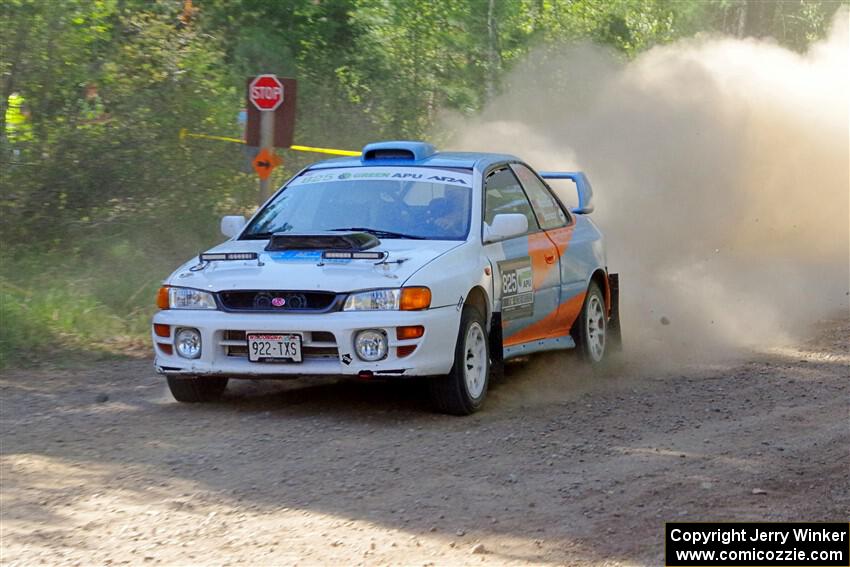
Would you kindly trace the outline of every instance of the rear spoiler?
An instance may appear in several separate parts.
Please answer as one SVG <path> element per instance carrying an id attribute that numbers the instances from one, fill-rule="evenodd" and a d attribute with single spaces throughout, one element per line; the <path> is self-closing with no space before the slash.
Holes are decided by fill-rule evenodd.
<path id="1" fill-rule="evenodd" d="M 571 212 L 578 214 L 588 214 L 594 211 L 592 187 L 584 172 L 558 172 L 551 171 L 547 172 L 538 172 L 543 179 L 567 179 L 571 180 L 575 183 L 578 194 L 578 207 L 571 209 Z"/>

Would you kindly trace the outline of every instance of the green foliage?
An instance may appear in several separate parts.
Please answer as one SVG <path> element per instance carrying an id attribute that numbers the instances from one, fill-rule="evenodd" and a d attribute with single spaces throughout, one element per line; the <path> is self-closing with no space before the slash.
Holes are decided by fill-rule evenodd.
<path id="1" fill-rule="evenodd" d="M 704 29 L 742 37 L 772 37 L 781 44 L 802 52 L 813 42 L 824 36 L 835 13 L 842 5 L 848 5 L 847 0 L 773 0 L 768 2 L 751 0 L 708 0 L 698 4 L 692 14 L 692 27 L 699 29 Z"/>
<path id="2" fill-rule="evenodd" d="M 534 48 L 588 40 L 608 45 L 629 57 L 652 46 L 703 31 L 762 36 L 769 35 L 798 50 L 822 36 L 839 3 L 813 0 L 671 2 L 664 0 L 200 0 L 28 0 L 5 0 L 0 15 L 0 233 L 3 249 L 0 258 L 0 357 L 24 350 L 34 341 L 73 347 L 108 343 L 118 337 L 146 337 L 154 289 L 176 264 L 217 241 L 217 217 L 223 213 L 252 211 L 257 187 L 241 145 L 178 138 L 179 129 L 236 137 L 241 135 L 236 115 L 244 106 L 245 78 L 264 71 L 298 78 L 297 143 L 351 149 L 379 138 L 418 138 L 431 133 L 440 111 L 475 114 L 499 91 L 503 78 Z M 7 100 L 13 92 L 23 96 L 33 135 L 28 141 L 10 140 L 4 135 Z M 275 178 L 279 181 L 317 157 L 288 152 Z"/>

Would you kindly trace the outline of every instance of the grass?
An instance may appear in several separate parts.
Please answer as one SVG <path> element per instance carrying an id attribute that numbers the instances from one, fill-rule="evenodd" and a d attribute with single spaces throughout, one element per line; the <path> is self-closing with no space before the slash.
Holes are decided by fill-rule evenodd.
<path id="1" fill-rule="evenodd" d="M 0 367 L 27 366 L 44 362 L 60 365 L 69 361 L 127 354 L 150 353 L 150 320 L 155 311 L 155 294 L 162 280 L 180 264 L 221 239 L 214 231 L 218 222 L 206 213 L 176 221 L 167 218 L 121 225 L 110 232 L 103 229 L 47 241 L 36 247 L 24 242 L 5 242 L 0 253 Z"/>
<path id="2" fill-rule="evenodd" d="M 120 261 L 107 261 L 101 256 L 84 261 L 67 257 L 52 259 L 49 255 L 21 260 L 1 259 L 2 271 L 0 275 L 0 368 L 12 366 L 27 366 L 43 362 L 60 363 L 81 359 L 118 355 L 141 351 L 148 346 L 150 318 L 155 310 L 153 299 L 162 277 L 169 269 L 164 267 L 153 268 L 132 254 L 125 254 Z M 126 249 L 119 244 L 119 252 Z"/>
<path id="3" fill-rule="evenodd" d="M 69 359 L 75 359 L 87 354 L 100 356 L 125 352 L 130 348 L 141 344 L 146 336 L 147 324 L 142 333 L 141 317 L 131 314 L 121 315 L 101 303 L 71 282 L 56 282 L 54 286 L 30 290 L 23 289 L 0 279 L 0 368 L 16 365 L 29 365 L 41 362 L 58 362 Z"/>

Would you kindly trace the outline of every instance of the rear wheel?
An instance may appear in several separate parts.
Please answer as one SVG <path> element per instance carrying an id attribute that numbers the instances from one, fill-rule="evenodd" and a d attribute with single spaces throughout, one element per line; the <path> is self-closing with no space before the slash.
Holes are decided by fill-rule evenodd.
<path id="1" fill-rule="evenodd" d="M 228 381 L 228 377 L 194 377 L 168 376 L 167 380 L 169 388 L 173 396 L 177 401 L 189 403 L 206 402 L 213 401 L 219 398 L 226 388 Z"/>
<path id="2" fill-rule="evenodd" d="M 606 355 L 607 341 L 607 316 L 604 295 L 595 282 L 591 282 L 588 288 L 583 307 L 572 333 L 579 353 L 583 360 L 593 365 L 602 363 Z"/>
<path id="3" fill-rule="evenodd" d="M 483 315 L 474 307 L 468 305 L 463 308 L 455 353 L 454 365 L 448 375 L 431 379 L 429 385 L 432 400 L 439 411 L 455 415 L 468 415 L 480 409 L 486 396 L 489 381 L 490 363 L 488 340 Z"/>

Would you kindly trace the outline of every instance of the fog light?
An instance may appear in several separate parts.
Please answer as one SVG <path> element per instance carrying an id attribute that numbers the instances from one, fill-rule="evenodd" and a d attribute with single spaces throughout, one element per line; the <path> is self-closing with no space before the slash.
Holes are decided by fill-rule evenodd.
<path id="1" fill-rule="evenodd" d="M 355 349 L 358 356 L 362 361 L 372 362 L 380 360 L 386 357 L 388 349 L 388 344 L 386 335 L 382 331 L 376 330 L 365 330 L 357 333 L 355 340 Z"/>
<path id="2" fill-rule="evenodd" d="M 188 329 L 184 328 L 177 331 L 175 338 L 175 347 L 179 355 L 184 358 L 193 359 L 199 358 L 201 351 L 201 337 L 199 333 L 196 329 Z"/>

